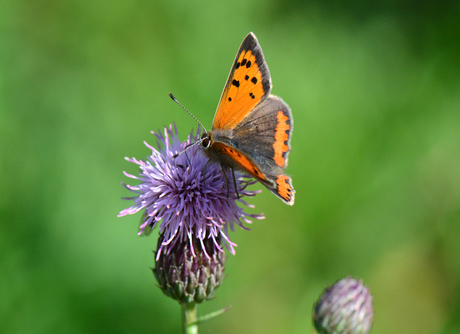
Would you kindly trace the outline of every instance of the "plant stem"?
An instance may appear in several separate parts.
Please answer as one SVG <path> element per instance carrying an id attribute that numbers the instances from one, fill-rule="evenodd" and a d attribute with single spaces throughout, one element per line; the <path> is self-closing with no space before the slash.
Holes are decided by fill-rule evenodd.
<path id="1" fill-rule="evenodd" d="M 185 334 L 198 334 L 198 326 L 196 322 L 197 320 L 197 311 L 196 304 L 192 302 L 193 303 L 187 303 L 181 304 L 182 330 L 183 328 L 182 333 Z"/>

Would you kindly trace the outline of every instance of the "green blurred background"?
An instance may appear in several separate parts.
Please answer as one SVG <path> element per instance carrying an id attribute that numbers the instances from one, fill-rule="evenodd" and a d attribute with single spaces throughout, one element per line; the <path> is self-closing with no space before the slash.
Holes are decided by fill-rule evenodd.
<path id="1" fill-rule="evenodd" d="M 239 245 L 236 256 L 228 256 L 226 278 L 215 299 L 199 306 L 199 315 L 232 305 L 231 311 L 199 327 L 201 333 L 311 333 L 311 307 L 325 286 L 347 275 L 362 278 L 374 294 L 374 333 L 460 333 L 460 19 L 459 1 L 231 1 L 46 1 L 1 1 L 0 10 L 0 186 L 0 333 L 180 333 L 180 305 L 162 295 L 151 272 L 157 232 L 142 238 L 136 236 L 141 214 L 117 219 L 116 214 L 131 203 L 120 200 L 129 194 L 119 183 L 129 181 L 121 172 L 137 173 L 136 166 L 125 161 L 125 156 L 143 159 L 149 152 L 142 142 L 156 143 L 150 132 L 176 121 L 182 140 L 197 124 L 168 98 L 170 91 L 205 124 L 210 125 L 224 84 L 239 45 L 247 33 L 253 30 L 262 45 L 274 84 L 273 93 L 282 97 L 292 108 L 295 121 L 289 169 L 297 193 L 294 207 L 286 206 L 266 190 L 251 202 L 268 218 L 253 223 L 251 232 L 237 230 L 231 237 Z"/>

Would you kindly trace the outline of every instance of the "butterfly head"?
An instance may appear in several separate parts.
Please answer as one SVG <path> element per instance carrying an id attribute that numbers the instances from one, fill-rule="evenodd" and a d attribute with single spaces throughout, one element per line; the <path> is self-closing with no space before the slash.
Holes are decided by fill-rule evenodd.
<path id="1" fill-rule="evenodd" d="M 207 148 L 211 146 L 212 140 L 211 134 L 207 132 L 204 132 L 201 136 L 201 137 L 200 141 L 203 148 Z"/>

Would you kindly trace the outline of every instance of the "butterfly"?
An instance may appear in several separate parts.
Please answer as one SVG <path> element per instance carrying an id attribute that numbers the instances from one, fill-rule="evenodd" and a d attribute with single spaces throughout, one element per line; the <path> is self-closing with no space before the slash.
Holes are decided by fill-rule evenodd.
<path id="1" fill-rule="evenodd" d="M 218 162 L 224 167 L 242 170 L 252 176 L 288 205 L 293 205 L 295 191 L 292 185 L 292 180 L 285 172 L 291 147 L 290 142 L 293 129 L 293 119 L 290 108 L 280 97 L 270 94 L 272 86 L 271 77 L 261 48 L 255 35 L 251 32 L 244 39 L 238 51 L 220 99 L 214 118 L 211 131 L 204 131 L 200 141 L 204 152 L 210 160 Z M 174 101 L 176 99 L 170 94 Z"/>
<path id="2" fill-rule="evenodd" d="M 202 139 L 202 144 L 205 153 L 211 160 L 218 161 L 224 166 L 241 169 L 251 175 L 287 204 L 293 205 L 295 191 L 292 185 L 292 180 L 285 172 L 291 147 L 290 142 L 293 129 L 293 118 L 290 108 L 280 97 L 270 94 L 272 86 L 271 77 L 260 45 L 255 35 L 251 32 L 244 39 L 238 51 L 220 99 L 214 118 L 211 131 L 203 134 Z"/>

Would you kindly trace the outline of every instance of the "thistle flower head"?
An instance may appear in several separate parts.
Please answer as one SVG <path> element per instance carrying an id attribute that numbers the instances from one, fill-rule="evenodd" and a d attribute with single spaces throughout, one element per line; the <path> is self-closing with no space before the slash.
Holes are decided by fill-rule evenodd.
<path id="1" fill-rule="evenodd" d="M 134 200 L 134 204 L 130 207 L 121 211 L 119 217 L 145 210 L 143 216 L 139 234 L 143 233 L 147 229 L 153 229 L 160 221 L 160 232 L 163 236 L 163 241 L 157 250 L 157 259 L 163 251 L 169 252 L 176 243 L 188 242 L 191 246 L 192 254 L 194 251 L 192 237 L 198 239 L 202 249 L 206 252 L 204 245 L 205 239 L 212 239 L 214 247 L 222 251 L 220 239 L 222 239 L 231 253 L 235 254 L 234 245 L 228 235 L 229 229 L 233 231 L 235 224 L 246 230 L 242 222 L 251 223 L 248 218 L 263 219 L 263 214 L 247 214 L 237 203 L 250 207 L 241 197 L 252 196 L 259 192 L 246 190 L 247 186 L 256 182 L 248 177 L 237 172 L 233 175 L 231 170 L 223 170 L 219 164 L 209 163 L 208 159 L 197 145 L 189 147 L 183 154 L 177 155 L 188 147 L 198 138 L 199 132 L 194 136 L 190 134 L 185 142 L 181 142 L 178 137 L 176 127 L 171 126 L 164 129 L 163 134 L 152 132 L 157 138 L 158 150 L 146 143 L 144 144 L 153 152 L 145 161 L 132 158 L 125 159 L 139 165 L 140 171 L 138 177 L 125 172 L 126 176 L 141 181 L 138 185 L 124 185 L 137 196 L 125 199 Z M 238 192 L 234 187 L 233 176 Z"/>
<path id="2" fill-rule="evenodd" d="M 362 280 L 358 281 L 352 278 L 345 278 L 338 281 L 330 287 L 326 288 L 318 301 L 314 307 L 313 314 L 313 321 L 318 334 L 363 334 L 368 333 L 372 325 L 373 314 L 372 299 L 368 288 L 363 285 Z"/>

